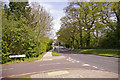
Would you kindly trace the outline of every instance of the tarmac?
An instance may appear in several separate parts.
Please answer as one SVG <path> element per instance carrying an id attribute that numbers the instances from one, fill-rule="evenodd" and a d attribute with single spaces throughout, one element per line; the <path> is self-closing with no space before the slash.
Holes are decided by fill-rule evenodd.
<path id="1" fill-rule="evenodd" d="M 81 68 L 72 69 L 66 68 L 67 69 L 56 70 L 46 71 L 37 73 L 30 76 L 32 78 L 118 78 L 118 74 L 111 72 L 100 70 L 92 70 Z M 43 56 L 44 57 L 40 60 L 44 60 L 42 61 L 46 60 L 61 59 L 66 57 L 62 56 L 52 56 L 52 51 L 54 50 L 52 50 L 48 52 Z"/>
<path id="2" fill-rule="evenodd" d="M 45 72 L 41 72 L 37 74 L 31 75 L 31 78 L 118 78 L 118 74 L 110 72 L 96 70 L 92 70 L 80 69 L 73 69 L 75 70 L 71 69 L 63 69 L 65 70 L 51 71 Z"/>

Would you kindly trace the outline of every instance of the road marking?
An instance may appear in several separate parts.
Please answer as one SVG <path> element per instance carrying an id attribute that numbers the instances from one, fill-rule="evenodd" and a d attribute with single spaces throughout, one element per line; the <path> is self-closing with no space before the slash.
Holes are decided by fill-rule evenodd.
<path id="1" fill-rule="evenodd" d="M 75 59 L 70 59 L 73 60 Z"/>
<path id="2" fill-rule="evenodd" d="M 72 63 L 75 63 L 73 60 Z"/>
<path id="3" fill-rule="evenodd" d="M 71 59 L 67 61 L 73 61 Z"/>
<path id="4" fill-rule="evenodd" d="M 93 67 L 97 69 L 99 67 L 94 66 Z"/>
<path id="5" fill-rule="evenodd" d="M 76 60 L 69 57 L 70 58 L 65 59 L 73 63 L 77 62 L 78 63 L 80 62 Z"/>
<path id="6" fill-rule="evenodd" d="M 48 61 L 53 59 L 44 59 L 41 61 Z"/>
<path id="7" fill-rule="evenodd" d="M 50 69 L 52 70 L 47 70 L 38 72 L 34 72 L 21 74 L 8 76 L 0 77 L 0 78 L 13 77 L 18 76 L 32 74 L 30 75 L 35 74 L 42 72 L 46 72 L 55 71 L 62 70 L 60 69 Z M 62 68 L 64 69 L 68 69 L 66 70 L 73 69 L 71 70 L 76 69 L 80 69 L 78 68 Z"/>
<path id="8" fill-rule="evenodd" d="M 7 76 L 5 77 L 11 77 L 20 76 L 33 74 L 37 73 L 38 72 L 34 72 L 30 73 L 27 73 L 15 75 Z M 1 78 L 6 78 L 4 77 L 0 77 Z"/>
<path id="9" fill-rule="evenodd" d="M 65 70 L 61 71 L 48 72 L 49 77 L 50 76 L 56 76 L 57 75 L 68 74 L 69 72 Z"/>
<path id="10" fill-rule="evenodd" d="M 70 59 L 65 59 L 68 60 Z"/>
<path id="11" fill-rule="evenodd" d="M 91 66 L 88 64 L 84 64 L 81 66 Z"/>
<path id="12" fill-rule="evenodd" d="M 105 69 L 100 69 L 103 70 Z"/>
<path id="13" fill-rule="evenodd" d="M 77 62 L 77 60 L 72 60 L 75 62 Z"/>
<path id="14" fill-rule="evenodd" d="M 84 78 L 81 74 L 80 77 L 80 78 Z"/>
<path id="15" fill-rule="evenodd" d="M 42 60 L 35 61 L 33 62 L 45 61 L 54 60 L 52 59 L 40 59 Z"/>

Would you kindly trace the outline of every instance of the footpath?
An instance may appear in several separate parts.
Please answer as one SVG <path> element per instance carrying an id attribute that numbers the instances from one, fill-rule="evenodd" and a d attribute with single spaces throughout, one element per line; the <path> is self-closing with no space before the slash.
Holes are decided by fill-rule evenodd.
<path id="1" fill-rule="evenodd" d="M 31 74 L 31 78 L 118 78 L 118 74 L 111 72 L 104 71 L 98 70 L 92 70 L 80 68 L 74 69 L 68 69 L 70 68 L 66 69 L 68 68 L 65 69 L 52 71 L 40 72 L 36 74 L 32 75 Z M 55 56 L 57 57 L 52 56 L 52 51 L 54 50 L 51 50 L 45 54 L 41 60 L 44 60 L 42 61 L 47 60 L 58 59 L 62 59 L 66 57 L 62 56 Z"/>

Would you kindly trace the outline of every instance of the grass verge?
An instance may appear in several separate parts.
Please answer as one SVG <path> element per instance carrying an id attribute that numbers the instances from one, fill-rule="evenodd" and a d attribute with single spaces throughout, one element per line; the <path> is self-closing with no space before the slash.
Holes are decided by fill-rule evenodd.
<path id="1" fill-rule="evenodd" d="M 74 50 L 72 51 L 85 53 L 87 54 L 91 54 L 102 55 L 107 56 L 120 57 L 120 51 L 116 51 L 108 50 Z"/>
<path id="2" fill-rule="evenodd" d="M 54 50 L 52 53 L 52 56 L 63 56 L 61 54 L 57 54 Z"/>
<path id="3" fill-rule="evenodd" d="M 26 76 L 28 77 L 18 78 L 4 78 L 1 80 L 33 80 L 29 77 L 31 76 Z"/>

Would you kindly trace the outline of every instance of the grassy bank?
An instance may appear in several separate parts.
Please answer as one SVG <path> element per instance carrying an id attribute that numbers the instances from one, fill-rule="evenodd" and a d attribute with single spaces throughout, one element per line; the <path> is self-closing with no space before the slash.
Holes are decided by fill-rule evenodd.
<path id="1" fill-rule="evenodd" d="M 52 56 L 63 56 L 61 54 L 57 54 L 54 50 L 52 53 Z"/>
<path id="2" fill-rule="evenodd" d="M 108 50 L 74 50 L 72 51 L 85 53 L 87 54 L 91 54 L 102 55 L 107 56 L 120 57 L 120 51 L 116 51 Z"/>

